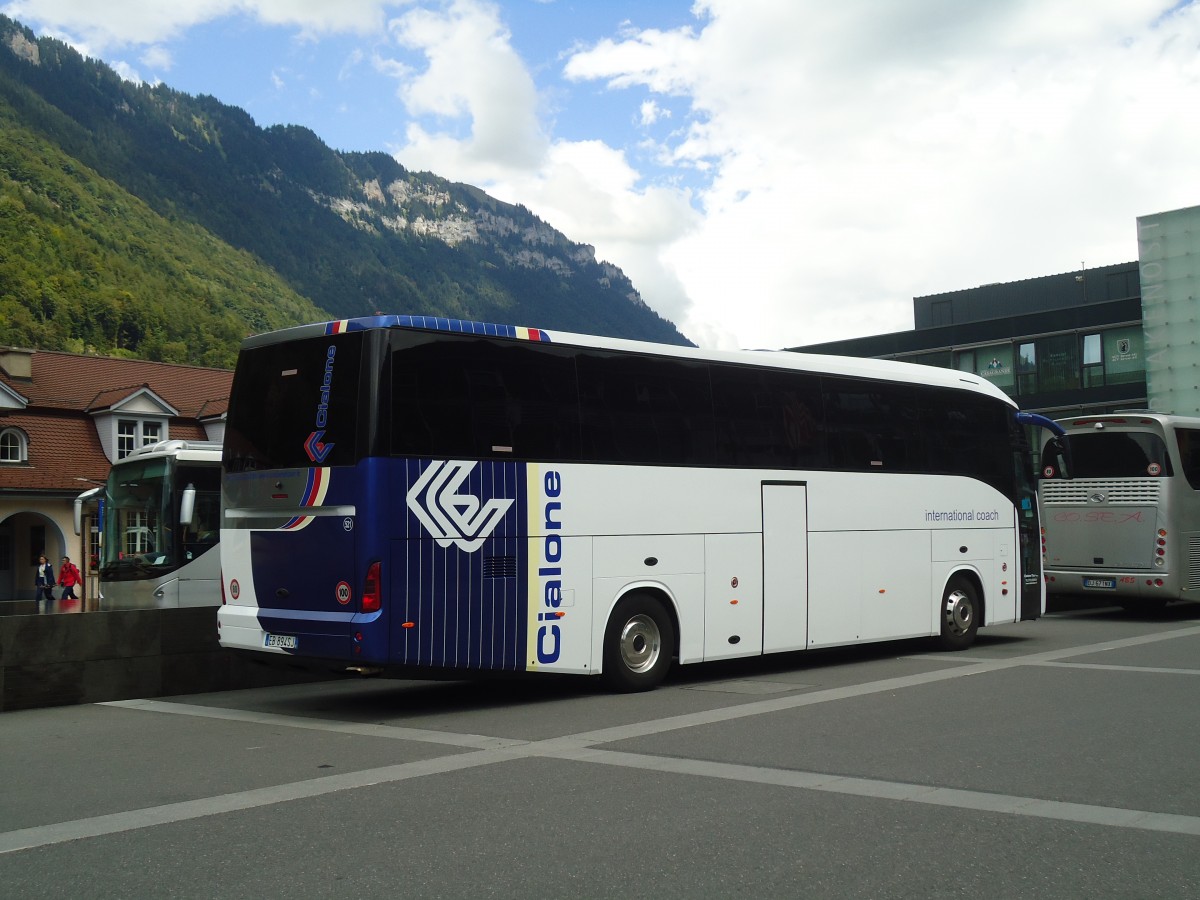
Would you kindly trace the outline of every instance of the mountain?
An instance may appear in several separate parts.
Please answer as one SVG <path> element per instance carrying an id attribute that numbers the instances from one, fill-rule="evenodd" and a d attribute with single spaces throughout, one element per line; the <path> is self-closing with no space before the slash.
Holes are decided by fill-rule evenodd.
<path id="1" fill-rule="evenodd" d="M 476 188 L 406 169 L 388 154 L 334 152 L 308 129 L 292 126 L 258 127 L 247 113 L 210 97 L 186 95 L 167 86 L 126 83 L 110 67 L 0 15 L 0 343 L 87 350 L 218 365 L 232 359 L 242 334 L 303 322 L 384 312 L 447 316 L 688 345 L 675 327 L 648 307 L 620 268 L 597 260 L 592 247 L 571 241 L 521 206 L 503 203 Z"/>

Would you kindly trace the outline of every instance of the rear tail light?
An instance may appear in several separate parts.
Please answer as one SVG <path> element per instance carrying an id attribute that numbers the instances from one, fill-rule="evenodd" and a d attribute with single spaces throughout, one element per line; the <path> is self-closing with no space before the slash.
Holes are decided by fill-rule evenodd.
<path id="1" fill-rule="evenodd" d="M 378 612 L 381 608 L 381 587 L 380 583 L 381 571 L 381 563 L 377 561 L 370 565 L 366 576 L 362 598 L 362 613 Z"/>

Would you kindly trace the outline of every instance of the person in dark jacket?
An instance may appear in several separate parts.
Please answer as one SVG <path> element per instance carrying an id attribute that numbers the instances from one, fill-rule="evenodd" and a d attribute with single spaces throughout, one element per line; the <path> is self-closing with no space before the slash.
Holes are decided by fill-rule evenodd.
<path id="1" fill-rule="evenodd" d="M 38 599 L 53 600 L 53 588 L 56 582 L 52 566 L 43 554 L 39 559 L 36 570 L 35 583 L 38 595 Z"/>

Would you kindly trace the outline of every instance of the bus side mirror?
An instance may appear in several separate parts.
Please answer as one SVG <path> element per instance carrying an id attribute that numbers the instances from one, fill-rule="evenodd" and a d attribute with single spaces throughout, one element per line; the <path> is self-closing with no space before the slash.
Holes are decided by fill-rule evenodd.
<path id="1" fill-rule="evenodd" d="M 1015 415 L 1016 421 L 1023 425 L 1046 429 L 1051 432 L 1052 436 L 1045 446 L 1054 450 L 1062 465 L 1063 470 L 1061 476 L 1067 479 L 1071 478 L 1072 466 L 1070 439 L 1064 428 L 1053 420 L 1040 414 L 1023 411 L 1017 411 Z M 1044 452 L 1042 464 L 1045 465 Z"/>
<path id="2" fill-rule="evenodd" d="M 194 513 L 196 493 L 194 485 L 189 484 L 182 493 L 179 521 L 181 526 L 191 525 Z"/>
<path id="3" fill-rule="evenodd" d="M 83 500 L 77 497 L 74 502 L 73 518 L 74 534 L 78 536 L 82 531 L 82 512 Z"/>

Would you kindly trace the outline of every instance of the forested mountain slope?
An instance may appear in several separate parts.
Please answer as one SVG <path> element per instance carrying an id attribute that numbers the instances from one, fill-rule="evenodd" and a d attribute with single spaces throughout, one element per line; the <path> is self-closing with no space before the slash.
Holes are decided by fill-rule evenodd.
<path id="1" fill-rule="evenodd" d="M 259 128 L 245 112 L 208 97 L 191 97 L 166 86 L 126 83 L 109 67 L 0 17 L 0 343 L 108 352 L 214 365 L 231 362 L 242 334 L 317 319 L 384 312 L 450 316 L 682 344 L 687 342 L 672 324 L 649 309 L 620 269 L 597 260 L 591 247 L 572 242 L 520 206 L 502 203 L 475 188 L 405 169 L 387 154 L 338 153 L 307 129 L 288 126 Z"/>

